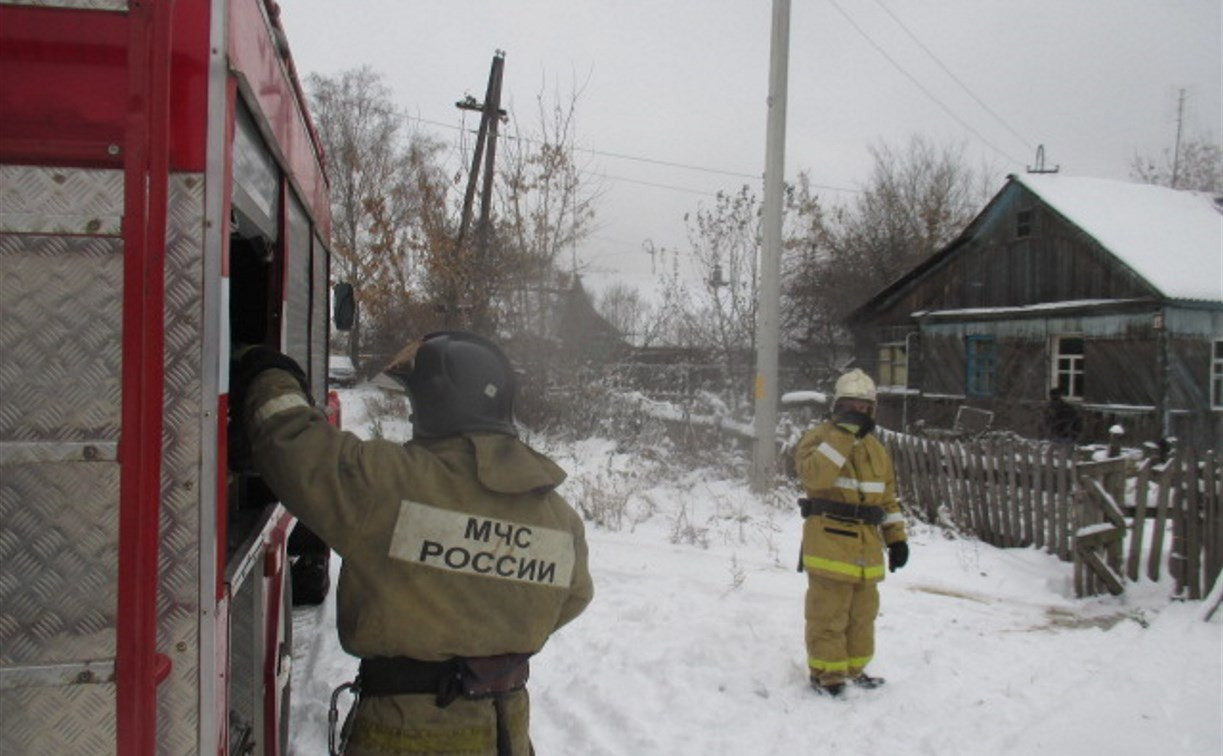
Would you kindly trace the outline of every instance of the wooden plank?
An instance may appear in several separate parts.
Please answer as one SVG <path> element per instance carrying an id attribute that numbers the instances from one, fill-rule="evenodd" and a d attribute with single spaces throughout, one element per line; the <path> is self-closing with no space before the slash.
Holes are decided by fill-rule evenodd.
<path id="1" fill-rule="evenodd" d="M 940 502 L 936 492 L 936 483 L 939 472 L 937 468 L 937 456 L 934 452 L 934 442 L 929 439 L 922 439 L 920 446 L 921 453 L 920 460 L 922 487 L 922 497 L 926 504 L 927 510 L 936 514 Z"/>
<path id="2" fill-rule="evenodd" d="M 1112 493 L 1107 489 L 1102 481 L 1094 477 L 1082 476 L 1079 484 L 1092 495 L 1090 500 L 1095 505 L 1096 511 L 1103 519 L 1118 528 L 1124 529 L 1126 525 L 1125 518 Z"/>
<path id="3" fill-rule="evenodd" d="M 1091 553 L 1089 549 L 1078 550 L 1076 542 L 1071 551 L 1073 569 L 1072 578 L 1076 596 L 1083 596 L 1094 595 L 1088 580 L 1089 569 L 1086 565 L 1084 555 Z M 1073 499 L 1071 519 L 1076 533 L 1074 537 L 1077 541 L 1077 530 L 1089 530 L 1084 527 L 1082 512 L 1086 509 L 1087 492 L 1078 491 Z"/>
<path id="4" fill-rule="evenodd" d="M 990 535 L 989 523 L 987 515 L 986 492 L 984 480 L 985 468 L 982 445 L 978 442 L 973 442 L 970 447 L 970 454 L 971 474 L 970 479 L 972 490 L 973 509 L 975 528 L 978 538 L 988 543 Z"/>
<path id="5" fill-rule="evenodd" d="M 915 439 L 910 449 L 910 460 L 913 476 L 913 494 L 916 501 L 923 511 L 929 511 L 930 505 L 930 498 L 927 491 L 928 473 L 926 466 L 925 453 L 926 439 Z"/>
<path id="6" fill-rule="evenodd" d="M 936 496 L 938 500 L 938 505 L 950 512 L 953 494 L 952 488 L 953 482 L 951 475 L 949 460 L 948 443 L 941 440 L 934 440 L 931 445 L 937 466 L 938 474 L 936 478 Z"/>
<path id="7" fill-rule="evenodd" d="M 1008 503 L 1005 496 L 1004 486 L 1002 444 L 991 440 L 989 444 L 990 454 L 990 477 L 991 511 L 996 538 L 995 543 L 1001 547 L 1008 547 L 1010 543 L 1010 537 L 1008 525 Z"/>
<path id="8" fill-rule="evenodd" d="M 970 521 L 967 504 L 967 497 L 965 493 L 964 478 L 965 473 L 964 466 L 963 445 L 956 442 L 949 441 L 945 442 L 948 458 L 950 495 L 952 503 L 952 516 L 958 528 L 968 530 Z"/>
<path id="9" fill-rule="evenodd" d="M 1088 549 L 1081 553 L 1082 560 L 1092 573 L 1104 583 L 1110 593 L 1114 595 L 1121 595 L 1124 590 L 1120 576 L 1101 560 L 1093 550 Z"/>
<path id="10" fill-rule="evenodd" d="M 1160 580 L 1166 526 L 1170 501 L 1177 476 L 1177 458 L 1174 456 L 1154 471 L 1157 476 L 1157 485 L 1155 509 L 1155 519 L 1153 524 L 1147 572 L 1149 580 L 1156 581 Z"/>
<path id="11" fill-rule="evenodd" d="M 1081 528 L 1076 534 L 1076 548 L 1097 548 L 1111 544 L 1124 539 L 1125 530 L 1114 526 L 1109 523 L 1101 522 Z"/>
<path id="12" fill-rule="evenodd" d="M 982 499 L 984 507 L 984 520 L 988 536 L 988 542 L 996 546 L 1001 546 L 1001 528 L 999 527 L 995 497 L 994 478 L 995 461 L 993 444 L 987 440 L 982 446 L 981 454 L 982 492 Z"/>
<path id="13" fill-rule="evenodd" d="M 1063 531 L 1062 524 L 1063 520 L 1062 511 L 1063 506 L 1061 465 L 1063 456 L 1057 446 L 1050 446 L 1049 487 L 1049 519 L 1050 549 L 1052 553 L 1062 559 L 1064 552 L 1062 541 Z"/>
<path id="14" fill-rule="evenodd" d="M 1185 567 L 1184 514 L 1186 491 L 1186 480 L 1189 461 L 1187 454 L 1183 450 L 1177 454 L 1175 465 L 1176 469 L 1176 482 L 1173 492 L 1168 515 L 1171 528 L 1171 535 L 1168 558 L 1169 570 L 1173 579 L 1175 595 L 1182 595 L 1185 588 Z"/>
<path id="15" fill-rule="evenodd" d="M 1012 546 L 1017 547 L 1024 545 L 1025 540 L 1022 526 L 1023 512 L 1020 482 L 1018 471 L 1017 457 L 1021 447 L 1012 439 L 1008 445 L 1006 458 L 1007 466 L 1007 487 L 1009 491 L 1008 496 L 1010 500 Z"/>
<path id="16" fill-rule="evenodd" d="M 1072 554 L 1073 521 L 1072 517 L 1074 490 L 1074 477 L 1072 451 L 1069 447 L 1061 447 L 1057 453 L 1058 461 L 1056 471 L 1058 478 L 1057 490 L 1058 502 L 1057 508 L 1058 516 L 1058 549 L 1059 557 L 1064 561 L 1071 561 Z"/>
<path id="17" fill-rule="evenodd" d="M 1035 500 L 1036 486 L 1036 477 L 1038 461 L 1035 448 L 1031 443 L 1023 445 L 1021 461 L 1023 486 L 1023 503 L 1025 519 L 1024 524 L 1026 537 L 1025 544 L 1039 546 L 1037 539 Z"/>
<path id="18" fill-rule="evenodd" d="M 1186 454 L 1183 485 L 1186 495 L 1182 510 L 1184 541 L 1184 570 L 1185 586 L 1191 600 L 1200 600 L 1202 596 L 1201 558 L 1202 546 L 1202 527 L 1204 516 L 1202 509 L 1201 480 L 1201 472 L 1197 455 Z"/>
<path id="19" fill-rule="evenodd" d="M 1215 452 L 1204 455 L 1206 491 L 1209 504 L 1207 510 L 1205 555 L 1206 561 L 1206 569 L 1205 576 L 1207 581 L 1218 580 L 1223 573 L 1223 448 Z M 1202 586 L 1205 592 L 1209 593 L 1214 584 Z"/>
<path id="20" fill-rule="evenodd" d="M 1013 525 L 1014 500 L 1007 471 L 1010 442 L 1004 441 L 995 444 L 994 448 L 995 470 L 994 476 L 995 488 L 995 498 L 1003 545 L 1008 548 L 1016 546 L 1018 541 Z"/>
<path id="21" fill-rule="evenodd" d="M 1051 467 L 1049 450 L 1044 449 L 1034 449 L 1033 458 L 1035 467 L 1034 472 L 1033 499 L 1032 503 L 1034 523 L 1035 545 L 1039 548 L 1045 549 L 1049 542 L 1047 524 L 1047 499 L 1048 471 Z"/>
<path id="22" fill-rule="evenodd" d="M 1128 559 L 1126 573 L 1129 580 L 1135 581 L 1139 580 L 1140 563 L 1147 510 L 1152 461 L 1149 457 L 1141 461 L 1137 471 L 1135 486 L 1135 507 L 1130 539 L 1130 551 Z"/>
<path id="23" fill-rule="evenodd" d="M 991 440 L 989 444 L 990 493 L 991 509 L 996 536 L 996 545 L 1003 548 L 1011 546 L 1008 523 L 1007 502 L 1004 493 L 1004 486 L 1002 444 Z"/>

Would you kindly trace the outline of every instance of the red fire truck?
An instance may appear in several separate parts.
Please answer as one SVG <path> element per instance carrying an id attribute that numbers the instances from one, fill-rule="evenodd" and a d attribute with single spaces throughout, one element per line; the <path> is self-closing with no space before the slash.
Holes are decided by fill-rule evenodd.
<path id="1" fill-rule="evenodd" d="M 233 440 L 227 437 L 228 362 L 232 343 L 264 343 L 280 348 L 306 368 L 317 405 L 327 406 L 326 373 L 330 313 L 328 196 L 321 152 L 272 0 L 4 0 L 0 5 L 0 754 L 279 754 L 285 751 L 291 661 L 287 535 L 294 522 L 253 474 L 228 465 Z"/>

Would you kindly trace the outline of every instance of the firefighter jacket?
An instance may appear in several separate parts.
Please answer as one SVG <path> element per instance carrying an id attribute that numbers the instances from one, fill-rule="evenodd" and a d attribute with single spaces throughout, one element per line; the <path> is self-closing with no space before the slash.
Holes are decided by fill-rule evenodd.
<path id="1" fill-rule="evenodd" d="M 883 545 L 907 540 L 903 519 L 895 493 L 895 479 L 890 458 L 882 443 L 871 434 L 860 439 L 830 422 L 825 422 L 810 430 L 801 438 L 795 456 L 796 469 L 808 498 L 883 509 L 882 525 L 870 524 L 854 518 L 818 513 L 805 518 L 803 528 L 803 565 L 810 572 L 832 579 L 853 582 L 879 582 L 885 577 Z"/>
<path id="2" fill-rule="evenodd" d="M 551 633 L 581 613 L 594 595 L 581 517 L 554 491 L 566 475 L 561 468 L 514 437 L 503 434 L 470 434 L 402 445 L 382 440 L 365 441 L 331 426 L 320 412 L 309 406 L 295 379 L 287 371 L 264 370 L 251 382 L 244 410 L 255 468 L 292 513 L 327 542 L 343 559 L 337 594 L 337 626 L 343 649 L 358 657 L 404 656 L 425 661 L 539 651 Z"/>

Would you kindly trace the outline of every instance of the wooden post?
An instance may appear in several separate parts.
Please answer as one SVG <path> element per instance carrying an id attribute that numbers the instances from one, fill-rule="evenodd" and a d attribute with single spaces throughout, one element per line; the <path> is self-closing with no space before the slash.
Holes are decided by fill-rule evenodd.
<path id="1" fill-rule="evenodd" d="M 1158 477 L 1158 483 L 1156 495 L 1156 509 L 1155 520 L 1151 536 L 1151 547 L 1149 557 L 1147 573 L 1150 580 L 1159 581 L 1162 561 L 1163 544 L 1170 502 L 1177 477 L 1177 462 L 1178 456 L 1174 456 L 1154 471 Z"/>
<path id="2" fill-rule="evenodd" d="M 1059 557 L 1064 561 L 1070 561 L 1072 557 L 1073 543 L 1073 524 L 1072 517 L 1074 480 L 1072 467 L 1073 461 L 1071 449 L 1063 447 L 1058 450 L 1056 455 L 1057 459 L 1056 473 L 1058 478 L 1057 487 L 1057 499 L 1058 549 Z"/>
<path id="3" fill-rule="evenodd" d="M 988 543 L 994 544 L 993 533 L 990 517 L 989 487 L 988 482 L 989 463 L 988 450 L 983 443 L 975 443 L 973 458 L 975 469 L 974 483 L 975 487 L 975 500 L 977 505 L 978 523 L 978 531 L 982 540 Z"/>
<path id="4" fill-rule="evenodd" d="M 1026 544 L 1039 546 L 1036 525 L 1036 503 L 1035 496 L 1036 492 L 1038 460 L 1035 451 L 1035 447 L 1029 443 L 1025 443 L 1022 448 L 1021 464 L 1023 485 L 1024 525 L 1026 533 Z"/>
<path id="5" fill-rule="evenodd" d="M 1046 492 L 1051 466 L 1051 452 L 1039 448 L 1034 449 L 1033 456 L 1035 467 L 1034 471 L 1033 500 L 1034 530 L 1036 539 L 1035 543 L 1037 547 L 1047 549 L 1048 541 L 1048 508 Z"/>
<path id="6" fill-rule="evenodd" d="M 1151 458 L 1145 458 L 1138 466 L 1135 487 L 1135 508 L 1131 532 L 1130 549 L 1126 572 L 1128 579 L 1136 582 L 1139 578 L 1141 553 L 1144 543 L 1143 539 L 1144 533 L 1152 462 Z"/>
<path id="7" fill-rule="evenodd" d="M 1190 599 L 1199 601 L 1202 597 L 1201 576 L 1202 530 L 1203 520 L 1202 496 L 1200 491 L 1201 469 L 1195 455 L 1186 454 L 1184 476 L 1182 485 L 1185 495 L 1182 511 L 1184 541 L 1183 539 L 1184 581 Z"/>
<path id="8" fill-rule="evenodd" d="M 964 485 L 964 477 L 966 473 L 964 467 L 964 452 L 963 445 L 953 441 L 946 441 L 946 445 L 949 462 L 949 471 L 950 479 L 949 484 L 952 506 L 953 518 L 958 528 L 968 530 L 970 519 Z"/>
<path id="9" fill-rule="evenodd" d="M 1017 547 L 1023 545 L 1024 537 L 1022 525 L 1023 511 L 1021 499 L 1019 480 L 1017 473 L 1017 462 L 1016 457 L 1020 447 L 1012 440 L 1007 446 L 1006 462 L 1007 468 L 1007 487 L 1011 517 L 1011 530 L 1012 546 Z"/>
<path id="10" fill-rule="evenodd" d="M 1212 454 L 1208 453 L 1203 456 L 1203 480 L 1205 484 L 1206 518 L 1204 525 L 1205 541 L 1205 577 L 1208 582 L 1216 579 L 1223 570 L 1223 490 L 1223 448 Z M 1213 584 L 1203 584 L 1203 592 L 1209 594 Z"/>

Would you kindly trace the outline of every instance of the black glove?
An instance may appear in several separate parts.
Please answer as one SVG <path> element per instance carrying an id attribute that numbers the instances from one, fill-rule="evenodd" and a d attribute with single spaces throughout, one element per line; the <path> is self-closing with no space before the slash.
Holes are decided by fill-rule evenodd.
<path id="1" fill-rule="evenodd" d="M 888 555 L 889 571 L 894 572 L 898 569 L 902 568 L 908 561 L 909 551 L 906 541 L 900 541 L 887 545 Z"/>
<path id="2" fill-rule="evenodd" d="M 858 438 L 863 438 L 875 428 L 875 422 L 869 415 L 851 410 L 842 410 L 833 417 L 833 424 Z"/>
<path id="3" fill-rule="evenodd" d="M 247 393 L 251 384 L 260 373 L 268 369 L 279 369 L 290 373 L 297 381 L 307 400 L 312 402 L 309 392 L 305 374 L 297 363 L 291 358 L 267 346 L 258 345 L 236 349 L 230 367 L 230 400 L 231 418 L 240 421 L 243 415 Z"/>
<path id="4" fill-rule="evenodd" d="M 250 386 L 257 375 L 265 370 L 275 368 L 287 371 L 296 379 L 308 401 L 312 401 L 309 394 L 304 373 L 295 361 L 272 348 L 260 345 L 243 347 L 234 345 L 230 367 L 228 462 L 231 469 L 238 471 L 248 471 L 251 466 L 251 451 L 244 420 L 246 398 Z"/>

